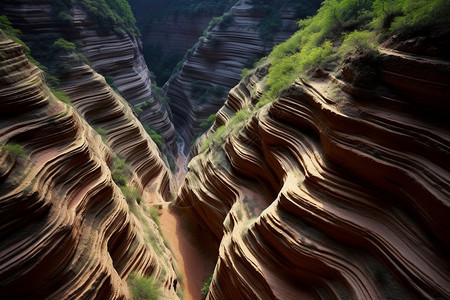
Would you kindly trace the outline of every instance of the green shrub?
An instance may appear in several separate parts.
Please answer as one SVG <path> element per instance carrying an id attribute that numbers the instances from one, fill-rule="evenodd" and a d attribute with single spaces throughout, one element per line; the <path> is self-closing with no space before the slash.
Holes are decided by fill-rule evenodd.
<path id="1" fill-rule="evenodd" d="M 128 178 L 131 174 L 127 164 L 125 163 L 125 159 L 122 159 L 116 156 L 115 156 L 113 160 L 112 173 L 112 177 L 114 181 L 118 186 L 123 187 L 128 185 Z"/>
<path id="2" fill-rule="evenodd" d="M 152 208 L 151 206 L 149 212 L 152 219 L 157 225 L 159 228 L 160 226 L 159 218 L 161 214 L 160 213 L 158 209 L 159 208 L 157 208 L 153 206 Z"/>
<path id="3" fill-rule="evenodd" d="M 75 44 L 66 40 L 62 38 L 58 38 L 52 45 L 52 48 L 56 50 L 73 51 L 77 50 Z"/>
<path id="4" fill-rule="evenodd" d="M 5 34 L 10 38 L 18 38 L 18 37 L 21 33 L 22 32 L 18 29 L 15 29 L 12 25 L 11 23 L 5 15 L 0 15 L 0 29 L 2 29 Z M 20 44 L 24 42 L 19 43 Z"/>
<path id="5" fill-rule="evenodd" d="M 241 73 L 240 76 L 242 78 L 243 78 L 250 73 L 250 70 L 248 68 L 244 68 Z"/>
<path id="6" fill-rule="evenodd" d="M 73 20 L 73 17 L 68 13 L 64 11 L 60 11 L 57 15 L 57 18 L 63 22 L 65 23 L 72 24 Z"/>
<path id="7" fill-rule="evenodd" d="M 141 202 L 141 196 L 140 192 L 136 188 L 127 186 L 121 186 L 119 185 L 120 188 L 127 202 L 127 203 L 132 204 L 135 202 L 138 204 L 142 203 Z"/>
<path id="8" fill-rule="evenodd" d="M 143 110 L 141 106 L 132 106 L 132 109 L 138 114 L 144 113 L 143 112 Z"/>
<path id="9" fill-rule="evenodd" d="M 11 144 L 7 145 L 2 145 L 1 148 L 2 152 L 4 151 L 9 153 L 13 156 L 17 158 L 28 158 L 28 156 L 26 155 L 24 150 L 22 146 L 18 144 Z"/>
<path id="10" fill-rule="evenodd" d="M 206 279 L 201 290 L 202 299 L 206 299 L 207 294 L 208 294 L 211 283 L 213 276 L 212 274 L 207 280 Z"/>
<path id="11" fill-rule="evenodd" d="M 285 42 L 275 47 L 269 56 L 271 64 L 267 82 L 270 88 L 261 98 L 261 102 L 256 106 L 258 108 L 274 99 L 279 93 L 290 85 L 298 76 L 319 65 L 325 64 L 336 59 L 335 45 L 341 43 L 343 38 L 339 33 L 352 28 L 364 25 L 364 22 L 368 17 L 367 9 L 370 9 L 372 1 L 364 0 L 344 0 L 340 1 L 334 0 L 327 0 L 323 2 L 322 6 L 314 17 L 299 21 L 300 29 L 289 39 Z M 329 40 L 333 37 L 333 41 Z"/>
<path id="12" fill-rule="evenodd" d="M 108 85 L 114 90 L 117 91 L 117 88 L 114 83 L 114 79 L 113 76 L 107 75 L 106 77 L 105 75 L 105 80 Z"/>
<path id="13" fill-rule="evenodd" d="M 376 55 L 378 43 L 378 34 L 411 33 L 425 28 L 444 31 L 450 27 L 450 17 L 447 12 L 450 11 L 450 2 L 446 0 L 342 0 L 325 0 L 314 17 L 299 21 L 300 29 L 287 41 L 275 47 L 268 57 L 271 63 L 267 82 L 269 89 L 261 98 L 256 109 L 273 100 L 282 90 L 286 88 L 298 77 L 311 69 L 320 65 L 327 65 L 353 51 L 360 51 Z M 378 32 L 373 32 L 374 28 Z"/>
<path id="14" fill-rule="evenodd" d="M 199 126 L 204 130 L 205 130 L 211 127 L 214 122 L 216 118 L 216 114 L 211 114 L 207 119 L 207 120 L 201 123 L 200 124 Z"/>
<path id="15" fill-rule="evenodd" d="M 128 278 L 128 283 L 133 300 L 156 300 L 160 298 L 161 292 L 156 286 L 154 281 L 154 277 L 138 277 L 135 273 L 131 273 Z"/>
<path id="16" fill-rule="evenodd" d="M 393 1 L 384 1 L 389 2 L 391 7 L 391 15 L 394 15 L 393 20 L 389 30 L 391 34 L 407 32 L 408 31 L 417 31 L 426 28 L 443 31 L 448 30 L 450 23 L 450 16 L 448 13 L 450 10 L 450 2 L 447 0 L 411 0 Z M 381 2 L 379 0 L 375 2 Z"/>
<path id="17" fill-rule="evenodd" d="M 193 81 L 191 85 L 191 98 L 201 103 L 205 102 L 210 98 L 221 98 L 225 96 L 226 94 L 226 88 L 220 85 L 213 86 L 204 84 L 198 81 Z"/>
<path id="18" fill-rule="evenodd" d="M 170 155 L 165 156 L 167 157 L 167 159 L 169 166 L 170 169 L 173 173 L 176 169 L 176 164 L 174 158 Z"/>
<path id="19" fill-rule="evenodd" d="M 71 105 L 71 103 L 70 98 L 66 95 L 64 91 L 58 90 L 54 90 L 56 89 L 51 88 L 52 93 L 60 100 L 65 103 Z"/>
<path id="20" fill-rule="evenodd" d="M 89 15 L 95 19 L 102 30 L 109 31 L 113 31 L 121 35 L 122 35 L 124 29 L 129 34 L 134 36 L 139 34 L 139 32 L 136 26 L 136 21 L 130 7 L 129 3 L 125 0 L 103 0 L 99 1 L 93 0 L 78 0 L 78 2 L 86 8 Z"/>
<path id="21" fill-rule="evenodd" d="M 377 52 L 377 38 L 374 32 L 365 30 L 366 31 L 358 31 L 356 30 L 352 32 L 344 35 L 344 39 L 340 48 L 338 52 L 341 56 L 345 56 L 347 53 L 354 52 L 374 53 Z"/>
<path id="22" fill-rule="evenodd" d="M 231 133 L 240 129 L 247 122 L 250 117 L 250 113 L 244 109 L 238 111 L 228 122 L 225 126 L 220 127 L 206 139 L 204 140 L 200 149 L 200 153 L 206 150 L 212 146 L 219 148 L 222 146 L 226 139 Z"/>
<path id="23" fill-rule="evenodd" d="M 210 30 L 212 29 L 217 25 L 222 23 L 223 21 L 223 17 L 221 16 L 219 17 L 213 17 L 210 21 L 207 28 L 209 28 L 206 30 Z"/>
<path id="24" fill-rule="evenodd" d="M 207 37 L 208 40 L 208 44 L 214 47 L 216 47 L 221 44 L 220 38 L 216 35 L 212 34 L 208 34 Z"/>
<path id="25" fill-rule="evenodd" d="M 170 101 L 169 97 L 165 96 L 163 93 L 162 88 L 159 87 L 155 84 L 151 84 L 151 87 L 153 94 L 155 98 L 156 99 L 165 106 L 169 106 L 170 102 Z"/>
<path id="26" fill-rule="evenodd" d="M 90 66 L 91 64 L 91 63 L 87 57 L 83 54 L 78 52 L 79 53 L 76 53 L 79 59 L 84 63 Z"/>
<path id="27" fill-rule="evenodd" d="M 18 37 L 21 35 L 21 31 L 19 29 L 15 29 L 12 25 L 11 23 L 5 15 L 0 15 L 0 28 L 4 33 L 9 38 L 23 47 L 23 50 L 28 59 L 33 63 L 39 67 L 40 67 L 40 65 L 35 59 L 31 57 L 30 52 L 30 48 Z"/>
<path id="28" fill-rule="evenodd" d="M 151 128 L 147 125 L 143 127 L 144 128 L 150 137 L 155 143 L 159 148 L 163 145 L 163 139 L 161 135 L 157 132 Z"/>

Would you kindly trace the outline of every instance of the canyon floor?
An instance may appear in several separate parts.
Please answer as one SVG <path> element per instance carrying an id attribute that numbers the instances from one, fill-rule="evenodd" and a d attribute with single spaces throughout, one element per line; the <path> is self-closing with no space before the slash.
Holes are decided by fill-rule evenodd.
<path id="1" fill-rule="evenodd" d="M 195 239 L 183 224 L 182 216 L 176 210 L 169 206 L 169 203 L 162 203 L 159 207 L 161 229 L 164 237 L 168 242 L 175 259 L 177 268 L 182 278 L 182 285 L 185 300 L 192 300 L 201 299 L 201 291 L 204 281 L 212 274 L 214 267 L 214 261 L 210 261 L 200 249 L 200 245 L 196 245 Z M 185 175 L 185 167 L 186 159 L 180 155 L 177 160 L 177 169 L 176 180 L 179 185 L 183 183 Z"/>

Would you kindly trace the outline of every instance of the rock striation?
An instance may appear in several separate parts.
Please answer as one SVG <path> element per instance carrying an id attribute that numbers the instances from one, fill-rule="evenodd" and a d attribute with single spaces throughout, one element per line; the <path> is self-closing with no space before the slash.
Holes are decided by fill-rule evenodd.
<path id="1" fill-rule="evenodd" d="M 136 37 L 126 34 L 121 35 L 100 30 L 96 22 L 87 13 L 84 7 L 75 3 L 71 9 L 72 20 L 70 24 L 65 23 L 55 17 L 51 5 L 46 1 L 20 1 L 8 1 L 0 8 L 0 13 L 5 14 L 13 24 L 23 32 L 22 39 L 28 44 L 47 42 L 51 44 L 55 39 L 55 33 L 62 36 L 70 41 L 76 41 L 79 46 L 77 50 L 88 59 L 93 69 L 104 76 L 109 76 L 113 79 L 114 85 L 123 97 L 134 106 L 142 109 L 140 116 L 142 123 L 156 130 L 164 137 L 168 152 L 176 153 L 175 130 L 170 120 L 170 111 L 158 101 L 152 95 L 150 73 L 143 58 L 141 41 Z"/>
<path id="2" fill-rule="evenodd" d="M 293 4 L 288 1 L 280 9 L 282 27 L 276 33 L 271 42 L 264 41 L 259 37 L 258 24 L 265 14 L 264 9 L 257 8 L 257 4 L 250 1 L 241 1 L 231 8 L 230 14 L 224 21 L 213 28 L 205 37 L 201 37 L 199 44 L 195 47 L 195 51 L 189 56 L 182 66 L 181 70 L 168 81 L 165 86 L 166 94 L 171 100 L 170 105 L 173 115 L 173 121 L 177 130 L 188 145 L 185 149 L 188 151 L 192 142 L 202 131 L 199 124 L 207 119 L 209 115 L 215 113 L 223 104 L 226 92 L 239 82 L 243 67 L 250 67 L 260 58 L 270 52 L 273 45 L 287 39 L 296 29 L 296 22 Z"/>
<path id="3" fill-rule="evenodd" d="M 427 57 L 420 54 L 381 49 L 380 66 L 375 75 L 358 68 L 367 59 L 357 54 L 347 59 L 339 75 L 327 74 L 306 82 L 299 79 L 272 103 L 263 107 L 251 116 L 243 127 L 229 136 L 223 145 L 212 146 L 193 158 L 176 203 L 190 219 L 194 229 L 209 233 L 205 239 L 219 255 L 207 299 L 421 299 L 426 298 L 445 299 L 450 297 L 448 256 L 449 244 L 450 182 L 449 163 L 450 127 L 448 121 L 448 107 L 450 91 L 450 65 L 448 61 Z M 224 106 L 218 114 L 210 136 L 222 125 L 226 125 L 237 111 L 254 107 L 263 91 L 267 65 L 243 79 L 230 93 Z M 365 75 L 378 82 L 378 89 L 371 90 L 364 86 Z"/>
<path id="4" fill-rule="evenodd" d="M 104 78 L 87 65 L 76 59 L 75 55 L 70 55 L 59 58 L 66 62 L 71 62 L 70 71 L 65 77 L 61 87 L 70 98 L 72 104 L 83 118 L 94 128 L 103 133 L 107 143 L 117 156 L 123 157 L 134 173 L 134 178 L 132 185 L 140 190 L 149 189 L 156 190 L 158 194 L 162 195 L 165 201 L 171 201 L 175 193 L 170 172 L 161 158 L 157 147 L 147 134 L 143 127 L 126 102 L 115 93 L 106 82 Z M 159 202 L 159 198 L 152 201 Z"/>
<path id="5" fill-rule="evenodd" d="M 74 68 L 71 79 L 78 76 L 78 86 L 66 82 L 66 88 L 69 94 L 83 87 L 85 93 L 78 92 L 79 98 L 73 97 L 76 106 L 89 122 L 108 125 L 109 148 L 102 139 L 74 109 L 57 99 L 45 84 L 42 71 L 28 61 L 20 46 L 1 34 L 0 39 L 0 145 L 0 215 L 2 219 L 0 255 L 0 293 L 4 299 L 21 298 L 89 298 L 122 299 L 131 297 L 125 280 L 132 271 L 145 276 L 154 275 L 160 282 L 165 295 L 171 298 L 177 298 L 175 291 L 177 279 L 172 263 L 171 253 L 165 246 L 154 222 L 139 215 L 141 209 L 137 204 L 127 203 L 121 191 L 113 181 L 108 165 L 115 152 L 127 158 L 134 170 L 137 184 L 148 185 L 161 169 L 163 164 L 156 153 L 156 146 L 142 136 L 142 127 L 133 125 L 131 114 L 106 85 L 103 78 L 86 66 L 81 65 Z M 109 101 L 110 120 L 98 105 Z M 150 247 L 147 238 L 151 232 L 154 236 L 156 247 Z M 131 206 L 137 213 L 130 214 Z M 151 168 L 143 173 L 141 168 Z M 148 155 L 144 162 L 138 161 Z"/>

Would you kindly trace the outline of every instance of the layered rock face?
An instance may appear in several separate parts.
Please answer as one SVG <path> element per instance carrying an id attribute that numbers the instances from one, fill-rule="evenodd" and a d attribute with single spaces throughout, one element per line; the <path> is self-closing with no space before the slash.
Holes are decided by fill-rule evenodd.
<path id="1" fill-rule="evenodd" d="M 53 43 L 55 33 L 60 34 L 70 41 L 77 41 L 81 45 L 78 50 L 87 57 L 93 69 L 104 76 L 111 76 L 114 80 L 114 85 L 120 93 L 128 102 L 137 107 L 141 107 L 143 111 L 140 115 L 141 120 L 144 125 L 148 125 L 159 132 L 164 136 L 167 149 L 173 153 L 177 152 L 175 140 L 175 131 L 169 116 L 170 112 L 159 102 L 155 100 L 152 94 L 150 74 L 143 57 L 140 39 L 127 34 L 122 36 L 100 31 L 96 22 L 88 16 L 84 8 L 76 4 L 71 9 L 72 20 L 70 24 L 57 20 L 48 1 L 20 1 L 7 1 L 0 10 L 1 13 L 7 15 L 11 22 L 24 33 L 23 39 L 27 44 L 44 42 Z"/>
<path id="2" fill-rule="evenodd" d="M 0 40 L 1 65 L 0 70 L 0 142 L 1 146 L 0 161 L 0 214 L 2 221 L 0 256 L 0 293 L 4 299 L 19 298 L 92 298 L 121 299 L 131 297 L 125 281 L 132 270 L 144 276 L 155 275 L 160 281 L 164 294 L 171 298 L 176 298 L 175 290 L 177 278 L 171 262 L 171 253 L 165 246 L 153 221 L 149 218 L 142 217 L 142 208 L 135 203 L 127 203 L 121 191 L 113 181 L 108 165 L 116 153 L 123 156 L 132 167 L 134 175 L 134 185 L 142 190 L 142 186 L 150 185 L 159 173 L 167 172 L 157 152 L 155 145 L 142 135 L 143 130 L 131 113 L 105 83 L 104 79 L 84 64 L 74 65 L 70 79 L 65 84 L 65 88 L 79 111 L 89 122 L 106 128 L 109 146 L 103 143 L 102 139 L 74 109 L 57 99 L 45 84 L 42 72 L 28 61 L 19 45 L 6 38 L 2 34 Z M 157 247 L 150 247 L 148 242 L 149 234 L 154 236 Z M 157 192 L 163 196 L 167 188 L 162 184 Z M 129 213 L 131 208 L 135 210 L 134 214 Z"/>
<path id="3" fill-rule="evenodd" d="M 178 54 L 182 55 L 197 42 L 198 38 L 207 27 L 212 17 L 222 15 L 223 11 L 210 10 L 197 13 L 193 12 L 190 14 L 179 12 L 173 7 L 179 4 L 174 1 L 152 1 L 133 0 L 129 1 L 141 32 L 141 39 L 144 44 L 148 44 L 154 46 L 159 46 L 164 53 L 174 54 Z M 170 12 L 171 7 L 173 11 Z M 230 7 L 234 4 L 233 2 Z"/>
<path id="4" fill-rule="evenodd" d="M 173 119 L 176 129 L 181 135 L 188 146 L 185 150 L 188 150 L 193 140 L 201 131 L 199 124 L 207 119 L 209 115 L 215 113 L 223 105 L 225 93 L 239 82 L 242 69 L 250 66 L 261 57 L 269 52 L 274 43 L 278 43 L 287 39 L 296 29 L 293 5 L 288 4 L 281 8 L 282 25 L 275 36 L 272 43 L 268 43 L 261 40 L 257 28 L 260 21 L 264 16 L 265 11 L 256 7 L 251 1 L 241 1 L 231 9 L 231 15 L 223 22 L 210 31 L 194 52 L 186 61 L 179 72 L 169 80 L 165 87 L 167 96 L 171 99 L 170 106 L 173 113 Z"/>
<path id="5" fill-rule="evenodd" d="M 140 190 L 149 189 L 155 190 L 162 196 L 165 201 L 169 201 L 174 197 L 175 193 L 170 172 L 161 158 L 158 150 L 153 141 L 149 138 L 141 124 L 125 101 L 120 98 L 109 86 L 103 77 L 94 71 L 87 65 L 76 59 L 74 55 L 59 58 L 66 62 L 72 62 L 70 67 L 71 71 L 66 76 L 61 88 L 70 98 L 72 104 L 83 118 L 94 128 L 103 133 L 107 143 L 118 156 L 125 158 L 133 172 L 133 180 L 132 185 Z M 157 202 L 161 199 L 152 199 L 153 202 Z"/>
<path id="6" fill-rule="evenodd" d="M 340 77 L 318 71 L 318 77 L 307 83 L 299 79 L 277 99 L 254 114 L 242 129 L 228 137 L 224 145 L 210 147 L 191 161 L 186 179 L 176 203 L 190 219 L 194 229 L 208 233 L 206 238 L 219 254 L 208 299 L 421 299 L 425 298 L 446 299 L 450 297 L 448 255 L 449 251 L 450 175 L 450 127 L 448 122 L 450 86 L 450 62 L 419 55 L 384 49 L 376 65 L 381 65 L 379 70 L 360 68 L 371 59 L 363 55 L 356 55 L 346 60 Z M 234 112 L 254 106 L 264 89 L 263 81 L 268 67 L 261 67 L 232 90 L 225 105 L 219 113 L 213 131 L 229 121 Z M 375 91 L 361 88 L 366 80 L 378 80 L 378 87 Z"/>

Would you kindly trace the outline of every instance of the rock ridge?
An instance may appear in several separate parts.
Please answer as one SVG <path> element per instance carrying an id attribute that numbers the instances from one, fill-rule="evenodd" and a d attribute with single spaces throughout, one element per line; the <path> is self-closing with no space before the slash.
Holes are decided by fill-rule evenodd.
<path id="1" fill-rule="evenodd" d="M 442 115 L 447 111 L 450 76 L 450 63 L 397 51 L 383 50 L 378 78 L 381 89 L 368 90 L 358 85 L 358 71 L 353 70 L 352 60 L 360 60 L 357 55 L 347 61 L 340 76 L 329 74 L 322 79 L 298 80 L 272 103 L 263 107 L 250 117 L 243 128 L 227 137 L 223 146 L 209 147 L 191 160 L 186 179 L 176 203 L 185 210 L 194 225 L 208 233 L 209 244 L 219 255 L 207 299 L 284 299 L 313 298 L 354 299 L 419 298 L 448 298 L 450 294 L 448 278 L 448 226 L 450 178 L 448 161 L 450 134 L 448 122 Z M 266 66 L 245 78 L 231 91 L 225 104 L 218 114 L 209 136 L 228 123 L 236 112 L 254 107 L 265 88 Z"/>

